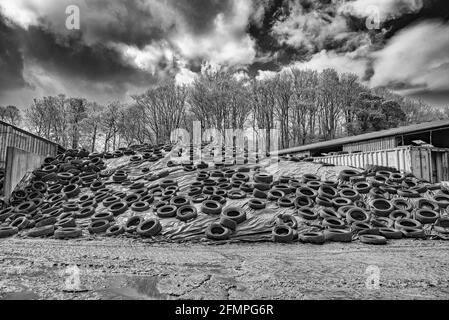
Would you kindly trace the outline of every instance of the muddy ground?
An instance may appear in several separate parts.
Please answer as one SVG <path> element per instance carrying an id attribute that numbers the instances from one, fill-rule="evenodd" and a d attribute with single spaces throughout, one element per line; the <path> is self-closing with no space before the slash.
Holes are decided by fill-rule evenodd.
<path id="1" fill-rule="evenodd" d="M 11 238 L 0 241 L 0 299 L 449 299 L 449 257 L 448 242 L 415 240 L 397 240 L 385 246 L 369 246 L 357 241 L 349 244 L 329 243 L 321 246 L 302 244 L 276 244 L 272 243 L 211 245 L 203 244 L 148 244 L 129 239 L 109 239 L 69 241 L 24 239 Z M 79 286 L 76 280 L 75 264 L 79 269 Z M 379 271 L 379 286 L 375 285 L 377 271 Z"/>

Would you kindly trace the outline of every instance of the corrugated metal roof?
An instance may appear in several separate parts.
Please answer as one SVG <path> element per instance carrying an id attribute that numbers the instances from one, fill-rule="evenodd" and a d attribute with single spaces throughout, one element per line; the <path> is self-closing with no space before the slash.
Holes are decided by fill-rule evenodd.
<path id="1" fill-rule="evenodd" d="M 46 139 L 42 137 L 29 132 L 16 126 L 5 122 L 0 120 L 0 124 L 6 126 L 12 127 L 15 130 L 27 135 L 31 136 L 35 138 L 51 144 L 56 145 L 64 150 L 60 145 L 50 140 Z"/>
<path id="2" fill-rule="evenodd" d="M 311 144 L 281 150 L 276 154 L 285 154 L 317 149 L 322 148 L 326 148 L 351 143 L 376 139 L 393 136 L 398 136 L 412 133 L 416 133 L 424 131 L 438 129 L 446 127 L 449 129 L 449 120 L 440 120 L 438 121 L 428 122 L 395 128 L 367 133 L 359 135 L 340 138 Z"/>

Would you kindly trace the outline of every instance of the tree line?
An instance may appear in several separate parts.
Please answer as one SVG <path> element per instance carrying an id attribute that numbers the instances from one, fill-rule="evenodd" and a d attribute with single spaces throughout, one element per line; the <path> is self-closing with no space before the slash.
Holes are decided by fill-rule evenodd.
<path id="1" fill-rule="evenodd" d="M 10 105 L 5 107 L 1 106 L 0 107 L 0 120 L 7 123 L 17 126 L 21 124 L 22 120 L 22 116 L 20 110 L 15 106 Z"/>
<path id="2" fill-rule="evenodd" d="M 143 93 L 132 96 L 132 103 L 125 104 L 116 101 L 103 105 L 81 98 L 70 98 L 63 95 L 43 97 L 35 100 L 22 116 L 17 108 L 0 108 L 0 119 L 15 124 L 21 123 L 23 127 L 66 148 L 84 148 L 91 151 L 110 151 L 122 146 L 147 142 L 154 144 L 170 142 L 171 132 L 180 127 L 192 132 L 192 121 L 200 121 L 202 132 L 213 127 L 223 133 L 227 129 L 238 129 L 253 128 L 257 134 L 259 129 L 266 129 L 266 144 L 270 145 L 270 129 L 278 128 L 280 136 L 279 145 L 281 149 L 305 144 L 426 121 L 447 118 L 448 114 L 421 101 L 403 97 L 383 88 L 372 89 L 365 86 L 355 74 L 339 74 L 333 69 L 326 69 L 321 72 L 293 68 L 264 79 L 255 79 L 224 69 L 205 68 L 190 85 L 177 85 L 174 79 L 165 81 Z"/>

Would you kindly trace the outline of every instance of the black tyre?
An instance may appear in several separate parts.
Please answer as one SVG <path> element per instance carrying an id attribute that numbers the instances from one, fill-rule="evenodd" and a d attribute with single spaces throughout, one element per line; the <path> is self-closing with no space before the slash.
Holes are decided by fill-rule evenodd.
<path id="1" fill-rule="evenodd" d="M 142 201 L 136 201 L 138 202 L 134 202 L 131 206 L 131 210 L 137 212 L 143 212 L 149 210 L 150 206 L 151 205 L 146 202 Z"/>
<path id="2" fill-rule="evenodd" d="M 264 209 L 266 206 L 266 202 L 259 199 L 250 199 L 248 202 L 248 206 L 253 209 L 257 210 Z"/>
<path id="3" fill-rule="evenodd" d="M 380 245 L 384 245 L 387 244 L 387 240 L 384 236 L 378 235 L 372 235 L 367 234 L 363 235 L 360 235 L 359 237 L 360 241 L 366 244 Z"/>
<path id="4" fill-rule="evenodd" d="M 211 215 L 217 215 L 221 213 L 222 211 L 222 206 L 219 202 L 211 200 L 207 200 L 202 203 L 201 210 L 203 213 Z"/>
<path id="5" fill-rule="evenodd" d="M 143 237 L 152 237 L 157 235 L 162 231 L 162 227 L 158 219 L 154 218 L 151 218 L 140 223 L 136 230 L 137 234 Z"/>
<path id="6" fill-rule="evenodd" d="M 163 206 L 158 208 L 157 211 L 157 215 L 161 218 L 171 218 L 176 216 L 177 209 L 179 209 L 175 206 L 171 205 L 165 205 Z"/>
<path id="7" fill-rule="evenodd" d="M 0 238 L 6 238 L 14 235 L 18 233 L 18 231 L 19 231 L 17 227 L 9 226 L 0 226 Z"/>
<path id="8" fill-rule="evenodd" d="M 324 230 L 324 235 L 326 239 L 327 240 L 337 242 L 351 242 L 352 240 L 352 231 L 345 229 L 333 229 L 329 228 L 329 229 Z"/>
<path id="9" fill-rule="evenodd" d="M 231 230 L 225 227 L 218 223 L 211 223 L 207 228 L 205 233 L 207 238 L 209 239 L 216 240 L 228 240 L 231 234 Z"/>
<path id="10" fill-rule="evenodd" d="M 246 214 L 246 212 L 240 207 L 228 207 L 224 209 L 222 213 L 222 216 L 226 217 L 234 221 L 238 224 L 243 222 L 247 219 Z"/>
<path id="11" fill-rule="evenodd" d="M 307 232 L 299 235 L 299 240 L 304 243 L 320 244 L 324 244 L 325 242 L 325 237 L 323 233 L 321 232 Z"/>
<path id="12" fill-rule="evenodd" d="M 415 212 L 415 216 L 416 220 L 417 220 L 423 224 L 431 224 L 436 222 L 440 216 L 441 215 L 437 212 L 429 209 L 420 209 Z"/>
<path id="13" fill-rule="evenodd" d="M 193 205 L 184 205 L 186 206 L 179 207 L 177 210 L 176 215 L 177 219 L 183 221 L 187 221 L 195 219 L 198 215 L 197 210 Z"/>
<path id="14" fill-rule="evenodd" d="M 32 237 L 43 237 L 50 236 L 54 234 L 55 229 L 53 225 L 46 225 L 48 226 L 37 227 L 33 228 L 28 231 L 27 236 Z"/>
<path id="15" fill-rule="evenodd" d="M 78 238 L 82 236 L 82 229 L 78 228 L 62 228 L 55 230 L 54 235 L 54 237 L 57 239 L 69 239 Z"/>
<path id="16" fill-rule="evenodd" d="M 125 225 L 125 232 L 129 233 L 133 233 L 137 231 L 138 226 L 144 221 L 144 218 L 141 216 L 133 216 L 128 219 Z"/>
<path id="17" fill-rule="evenodd" d="M 128 204 L 125 202 L 119 202 L 112 204 L 109 208 L 110 212 L 115 216 L 122 214 L 128 210 Z"/>
<path id="18" fill-rule="evenodd" d="M 293 229 L 290 226 L 286 225 L 281 225 L 279 226 L 275 226 L 272 231 L 272 235 L 273 239 L 274 242 L 285 243 L 292 242 L 294 237 Z"/>
<path id="19" fill-rule="evenodd" d="M 125 232 L 125 228 L 121 225 L 111 225 L 106 231 L 105 235 L 108 236 L 117 236 L 123 234 Z"/>
<path id="20" fill-rule="evenodd" d="M 98 234 L 106 232 L 110 225 L 111 224 L 109 220 L 94 220 L 96 221 L 92 221 L 88 228 L 90 234 Z"/>

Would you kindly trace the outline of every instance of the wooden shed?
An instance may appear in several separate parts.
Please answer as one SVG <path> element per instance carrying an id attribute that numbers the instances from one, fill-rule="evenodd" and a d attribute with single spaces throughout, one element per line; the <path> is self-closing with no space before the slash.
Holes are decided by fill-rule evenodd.
<path id="1" fill-rule="evenodd" d="M 340 165 L 347 165 L 362 168 L 369 164 L 394 167 L 403 172 L 410 172 L 422 179 L 432 182 L 449 181 L 449 120 L 440 120 L 432 122 L 428 122 L 373 132 L 305 145 L 288 149 L 280 150 L 276 154 L 295 154 L 308 155 L 319 161 Z M 421 141 L 424 143 L 417 146 L 415 141 Z"/>
<path id="2" fill-rule="evenodd" d="M 291 148 L 278 151 L 279 155 L 292 153 L 299 154 L 305 154 L 309 153 L 310 156 L 324 156 L 330 153 L 368 152 L 388 149 L 405 146 L 412 145 L 414 140 L 422 140 L 435 147 L 440 148 L 449 148 L 449 120 L 438 120 L 440 121 L 428 122 L 373 132 L 371 132 L 359 135 L 340 138 Z"/>

